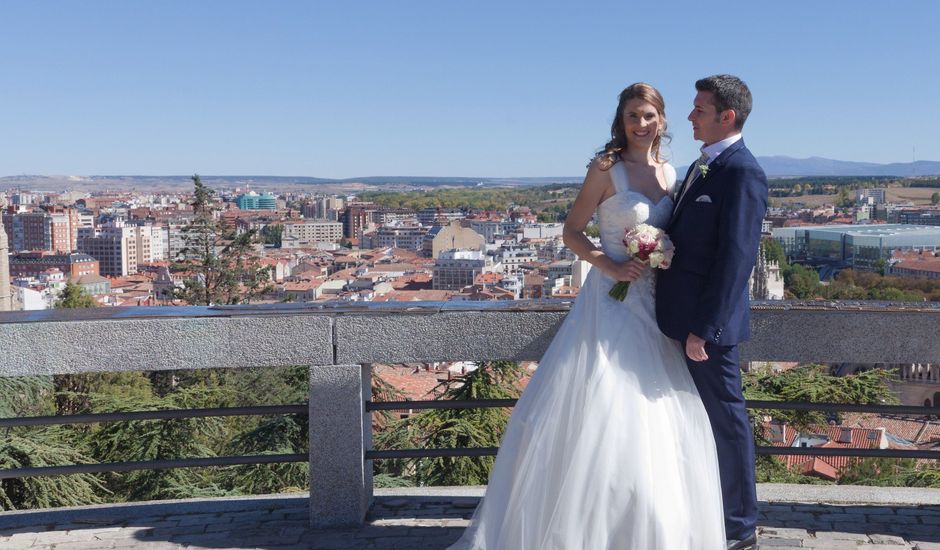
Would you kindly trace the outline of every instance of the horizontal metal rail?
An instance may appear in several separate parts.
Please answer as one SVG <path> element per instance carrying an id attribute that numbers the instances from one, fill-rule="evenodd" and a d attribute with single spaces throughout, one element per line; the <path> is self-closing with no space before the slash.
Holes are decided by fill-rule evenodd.
<path id="1" fill-rule="evenodd" d="M 496 455 L 499 449 L 498 447 L 479 447 L 477 448 L 454 448 L 432 449 L 407 449 L 370 451 L 366 451 L 365 456 L 366 460 L 420 458 L 459 457 L 473 457 L 492 456 Z"/>
<path id="2" fill-rule="evenodd" d="M 879 458 L 897 458 L 930 459 L 940 460 L 940 451 L 936 451 L 916 449 L 883 449 L 861 448 L 832 448 L 810 447 L 790 447 L 756 446 L 756 454 L 769 455 L 796 455 L 850 457 Z"/>
<path id="3" fill-rule="evenodd" d="M 896 405 L 797 402 L 765 400 L 748 400 L 745 405 L 751 409 L 802 410 L 828 412 L 855 412 L 920 416 L 940 416 L 940 407 L 931 407 Z M 512 407 L 517 403 L 517 399 L 500 399 L 496 400 L 434 400 L 412 401 L 370 401 L 366 403 L 366 411 L 393 410 L 454 409 L 503 407 Z"/>
<path id="4" fill-rule="evenodd" d="M 763 400 L 748 400 L 745 405 L 751 409 L 801 410 L 806 411 L 835 412 L 850 412 L 905 415 L 914 416 L 940 416 L 940 407 L 907 406 L 903 405 L 855 404 L 798 402 Z"/>
<path id="5" fill-rule="evenodd" d="M 479 408 L 512 407 L 516 404 L 517 399 L 500 399 L 496 400 L 435 400 L 413 401 L 368 401 L 366 404 L 366 411 L 394 410 L 407 410 L 412 409 L 416 410 L 429 409 L 460 409 Z"/>
<path id="6" fill-rule="evenodd" d="M 287 405 L 142 411 L 13 418 L 0 419 L 0 428 L 6 427 L 178 419 L 221 416 L 296 414 L 305 415 L 309 412 L 306 404 Z M 131 471 L 135 470 L 263 464 L 308 461 L 307 454 L 264 455 L 213 457 L 114 463 L 84 464 L 0 470 L 0 479 L 43 476 Z M 934 408 L 891 405 L 794 402 L 759 400 L 748 400 L 747 407 L 753 409 L 796 410 L 830 412 L 853 412 L 924 416 L 940 415 L 940 406 Z M 768 455 L 846 456 L 850 457 L 940 459 L 940 451 L 899 449 L 877 449 L 757 446 L 757 454 Z M 496 399 L 492 400 L 439 400 L 366 402 L 365 411 L 491 408 L 514 407 L 517 399 Z M 480 457 L 497 455 L 498 447 L 475 448 L 370 450 L 365 453 L 365 460 L 455 457 Z"/>
<path id="7" fill-rule="evenodd" d="M 940 407 L 933 408 L 895 405 L 793 402 L 765 400 L 747 400 L 747 408 L 754 409 L 796 410 L 828 412 L 854 412 L 922 416 L 940 416 Z M 840 456 L 870 458 L 887 458 L 940 459 L 940 451 L 901 449 L 790 447 L 756 446 L 756 453 L 762 455 Z M 393 410 L 452 409 L 511 407 L 517 403 L 515 399 L 495 400 L 443 400 L 366 402 L 366 411 Z M 454 457 L 479 457 L 497 455 L 498 447 L 474 448 L 370 450 L 365 453 L 366 460 Z"/>
<path id="8" fill-rule="evenodd" d="M 309 458 L 307 454 L 272 454 L 268 455 L 233 456 L 175 459 L 111 463 L 82 464 L 59 466 L 24 468 L 8 470 L 0 470 L 0 479 L 7 479 L 37 476 L 47 476 L 131 471 L 136 470 L 153 470 L 177 468 L 246 465 L 293 462 L 307 462 Z"/>
<path id="9" fill-rule="evenodd" d="M 9 427 L 47 425 L 60 425 L 166 419 L 179 419 L 220 416 L 302 414 L 308 414 L 308 405 L 303 404 L 295 405 L 281 405 L 217 408 L 183 409 L 171 409 L 147 411 L 133 411 L 105 413 L 8 418 L 0 418 L 0 428 Z"/>
<path id="10" fill-rule="evenodd" d="M 790 455 L 858 457 L 869 458 L 896 458 L 929 459 L 940 460 L 940 451 L 895 449 L 788 447 L 756 446 L 756 453 L 760 455 Z M 409 449 L 366 451 L 365 460 L 454 457 L 476 457 L 497 455 L 499 447 L 481 447 L 475 448 L 415 449 Z"/>

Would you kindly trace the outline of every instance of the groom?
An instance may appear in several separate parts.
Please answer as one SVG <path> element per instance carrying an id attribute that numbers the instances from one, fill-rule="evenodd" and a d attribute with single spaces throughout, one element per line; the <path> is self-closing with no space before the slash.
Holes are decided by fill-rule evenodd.
<path id="1" fill-rule="evenodd" d="M 677 249 L 670 269 L 658 272 L 656 308 L 658 324 L 664 334 L 684 344 L 688 367 L 707 410 L 717 445 L 728 549 L 746 549 L 756 544 L 757 507 L 754 442 L 742 392 L 737 345 L 750 337 L 747 281 L 757 258 L 762 221 L 767 205 L 768 188 L 765 174 L 741 138 L 741 132 L 752 105 L 752 96 L 745 83 L 733 75 L 715 75 L 697 81 L 694 106 L 688 118 L 692 123 L 695 140 L 703 141 L 702 156 L 691 166 L 682 187 L 678 190 L 673 216 L 666 230 Z"/>

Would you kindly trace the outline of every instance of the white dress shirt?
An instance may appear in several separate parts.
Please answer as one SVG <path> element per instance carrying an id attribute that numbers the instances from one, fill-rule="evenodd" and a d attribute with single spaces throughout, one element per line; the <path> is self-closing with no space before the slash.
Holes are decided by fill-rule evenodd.
<path id="1" fill-rule="evenodd" d="M 706 165 L 710 165 L 720 154 L 733 144 L 742 139 L 742 135 L 739 133 L 701 148 L 702 155 L 707 156 Z M 699 160 L 697 160 L 688 176 L 688 179 L 682 187 L 681 193 L 676 201 L 676 209 L 685 196 L 692 182 L 700 175 Z"/>
<path id="2" fill-rule="evenodd" d="M 707 164 L 711 164 L 720 154 L 733 144 L 742 139 L 742 135 L 739 133 L 720 141 L 702 147 L 700 151 L 708 157 Z"/>

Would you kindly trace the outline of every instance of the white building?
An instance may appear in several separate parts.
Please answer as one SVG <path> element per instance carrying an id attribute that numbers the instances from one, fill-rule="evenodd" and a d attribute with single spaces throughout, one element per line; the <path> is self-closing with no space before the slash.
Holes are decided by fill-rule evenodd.
<path id="1" fill-rule="evenodd" d="M 315 246 L 319 243 L 333 243 L 343 239 L 343 224 L 339 222 L 325 221 L 307 221 L 301 222 L 285 223 L 282 235 L 282 248 Z"/>
<path id="2" fill-rule="evenodd" d="M 501 258 L 501 263 L 503 264 L 505 273 L 509 274 L 514 273 L 519 270 L 519 266 L 534 263 L 538 260 L 538 254 L 536 250 L 532 248 L 514 248 L 510 247 L 502 251 Z"/>
<path id="3" fill-rule="evenodd" d="M 522 227 L 522 238 L 527 239 L 541 239 L 562 238 L 564 224 L 560 223 L 540 223 L 538 224 L 527 225 Z"/>
<path id="4" fill-rule="evenodd" d="M 386 247 L 413 250 L 422 250 L 425 237 L 428 234 L 429 228 L 421 225 L 398 221 L 381 226 L 371 234 L 372 241 L 371 248 L 378 248 Z"/>

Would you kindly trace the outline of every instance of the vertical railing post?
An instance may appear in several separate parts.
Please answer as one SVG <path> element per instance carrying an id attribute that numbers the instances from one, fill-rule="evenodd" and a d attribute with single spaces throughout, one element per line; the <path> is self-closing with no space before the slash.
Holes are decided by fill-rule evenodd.
<path id="1" fill-rule="evenodd" d="M 311 367 L 309 393 L 310 510 L 312 528 L 344 527 L 361 525 L 371 504 L 373 493 L 371 461 L 364 461 L 365 452 L 372 447 L 371 413 L 366 412 L 365 406 L 371 395 L 371 365 L 332 365 Z"/>

